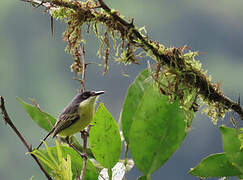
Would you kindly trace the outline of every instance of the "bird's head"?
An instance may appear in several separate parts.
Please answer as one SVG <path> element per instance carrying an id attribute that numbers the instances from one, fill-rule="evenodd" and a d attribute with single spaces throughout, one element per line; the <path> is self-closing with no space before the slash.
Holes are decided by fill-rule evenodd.
<path id="1" fill-rule="evenodd" d="M 74 100 L 75 101 L 77 102 L 75 103 L 80 103 L 80 106 L 82 106 L 90 104 L 90 105 L 94 104 L 97 99 L 99 96 L 100 95 L 104 93 L 104 91 L 85 91 L 85 92 L 77 94 Z"/>

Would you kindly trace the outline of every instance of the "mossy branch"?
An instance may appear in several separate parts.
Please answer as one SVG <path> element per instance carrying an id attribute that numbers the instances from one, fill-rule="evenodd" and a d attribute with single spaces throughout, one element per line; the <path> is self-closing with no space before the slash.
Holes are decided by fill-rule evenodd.
<path id="1" fill-rule="evenodd" d="M 134 63 L 138 64 L 142 57 L 151 57 L 155 62 L 156 66 L 156 70 L 152 70 L 152 76 L 157 83 L 160 91 L 169 96 L 171 100 L 175 99 L 179 99 L 185 111 L 193 110 L 197 111 L 197 99 L 199 98 L 203 104 L 209 105 L 206 111 L 209 116 L 216 121 L 219 117 L 223 118 L 226 112 L 232 110 L 239 114 L 240 117 L 243 121 L 243 110 L 239 102 L 235 102 L 226 96 L 221 92 L 217 83 L 212 83 L 210 78 L 205 71 L 201 68 L 201 64 L 195 58 L 198 53 L 189 51 L 187 47 L 171 48 L 167 48 L 163 45 L 157 42 L 152 40 L 142 32 L 144 28 L 138 28 L 134 26 L 134 21 L 129 22 L 125 20 L 118 11 L 113 10 L 106 5 L 103 0 L 98 0 L 99 3 L 93 0 L 89 0 L 85 2 L 78 1 L 58 0 L 50 0 L 41 2 L 37 0 L 22 0 L 31 3 L 36 6 L 45 6 L 47 10 L 51 10 L 50 13 L 54 18 L 64 20 L 68 25 L 63 37 L 67 43 L 66 51 L 72 55 L 75 64 L 80 57 L 80 53 L 77 47 L 83 42 L 82 35 L 82 25 L 88 25 L 88 29 L 91 27 L 96 36 L 100 39 L 101 43 L 98 53 L 104 59 L 105 69 L 106 73 L 108 65 L 108 58 L 112 56 L 112 50 L 116 52 L 113 56 L 116 60 L 125 64 Z M 73 66 L 72 70 L 81 73 L 78 69 Z M 100 31 L 99 25 L 106 28 Z M 188 98 L 194 103 L 188 103 Z M 110 42 L 111 38 L 113 41 L 113 47 Z"/>

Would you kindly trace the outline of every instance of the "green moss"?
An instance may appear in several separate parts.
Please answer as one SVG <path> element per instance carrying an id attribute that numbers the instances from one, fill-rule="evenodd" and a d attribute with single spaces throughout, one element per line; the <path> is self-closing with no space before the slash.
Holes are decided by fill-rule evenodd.
<path id="1" fill-rule="evenodd" d="M 139 64 L 142 59 L 148 57 L 154 60 L 157 67 L 155 69 L 151 68 L 151 74 L 153 78 L 157 83 L 158 87 L 162 93 L 169 96 L 169 101 L 172 102 L 178 98 L 186 115 L 189 129 L 191 120 L 198 108 L 197 100 L 200 99 L 200 104 L 202 105 L 207 104 L 208 106 L 204 110 L 208 116 L 212 118 L 214 124 L 216 123 L 218 118 L 223 118 L 228 109 L 220 102 L 213 102 L 210 98 L 210 88 L 221 94 L 216 84 L 211 83 L 211 77 L 203 70 L 200 62 L 196 60 L 197 52 L 188 51 L 187 46 L 177 48 L 173 47 L 167 48 L 162 44 L 158 42 L 150 40 L 147 36 L 145 27 L 138 28 L 133 25 L 133 20 L 130 24 L 123 20 L 123 16 L 116 10 L 105 11 L 102 9 L 96 9 L 97 5 L 95 1 L 89 0 L 85 2 L 75 1 L 67 1 L 55 0 L 55 2 L 62 3 L 64 7 L 58 7 L 51 12 L 51 14 L 54 18 L 65 21 L 67 28 L 63 35 L 63 39 L 67 42 L 66 52 L 72 55 L 74 62 L 71 66 L 72 71 L 79 73 L 83 70 L 80 61 L 80 51 L 79 46 L 83 43 L 82 28 L 85 25 L 91 28 L 95 35 L 100 41 L 100 45 L 98 49 L 97 54 L 99 57 L 104 59 L 104 73 L 106 73 L 108 69 L 108 62 L 110 57 L 111 57 L 120 63 L 129 64 L 134 63 Z M 199 80 L 204 82 L 204 90 L 200 89 Z"/>

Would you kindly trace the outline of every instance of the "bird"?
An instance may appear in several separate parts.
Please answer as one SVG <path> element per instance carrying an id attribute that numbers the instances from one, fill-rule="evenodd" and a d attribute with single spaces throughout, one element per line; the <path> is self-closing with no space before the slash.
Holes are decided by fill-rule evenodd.
<path id="1" fill-rule="evenodd" d="M 38 149 L 51 134 L 53 138 L 57 136 L 58 135 L 59 136 L 66 137 L 67 140 L 72 135 L 83 130 L 83 129 L 89 125 L 93 118 L 95 106 L 97 100 L 99 96 L 100 95 L 104 93 L 106 91 L 84 91 L 86 92 L 81 92 L 77 94 L 63 110 L 60 114 L 55 124 L 51 130 L 43 139 L 36 149 Z"/>

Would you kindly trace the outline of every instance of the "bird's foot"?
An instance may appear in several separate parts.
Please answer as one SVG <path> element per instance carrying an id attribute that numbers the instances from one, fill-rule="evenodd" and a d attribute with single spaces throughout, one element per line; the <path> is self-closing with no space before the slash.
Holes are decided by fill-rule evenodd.
<path id="1" fill-rule="evenodd" d="M 89 137 L 89 132 L 85 131 L 87 130 L 82 130 L 84 131 L 81 131 L 81 138 L 84 139 L 87 137 Z"/>

